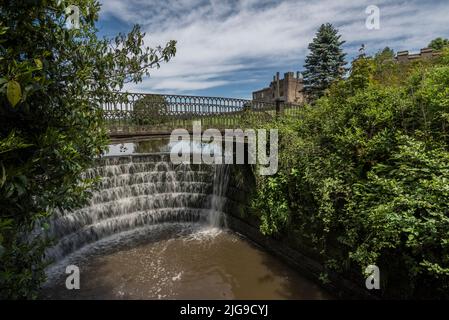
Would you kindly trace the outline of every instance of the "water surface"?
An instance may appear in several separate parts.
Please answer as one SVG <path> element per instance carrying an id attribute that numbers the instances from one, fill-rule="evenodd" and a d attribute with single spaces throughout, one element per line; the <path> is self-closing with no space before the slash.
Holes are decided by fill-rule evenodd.
<path id="1" fill-rule="evenodd" d="M 167 228 L 159 228 L 159 231 L 152 230 L 152 236 L 148 239 L 138 241 L 134 240 L 127 245 L 117 245 L 109 252 L 84 256 L 83 260 L 77 262 L 81 273 L 81 290 L 66 290 L 65 285 L 65 275 L 59 276 L 43 290 L 43 298 L 60 299 L 326 299 L 330 296 L 314 283 L 306 279 L 295 271 L 248 240 L 230 231 L 191 225 L 188 229 L 184 224 L 177 227 L 173 225 Z"/>

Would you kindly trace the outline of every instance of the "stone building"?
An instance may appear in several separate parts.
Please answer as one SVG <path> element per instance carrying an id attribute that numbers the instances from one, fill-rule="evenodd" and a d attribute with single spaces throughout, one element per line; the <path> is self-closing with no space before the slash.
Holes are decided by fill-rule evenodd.
<path id="1" fill-rule="evenodd" d="M 273 76 L 273 80 L 268 87 L 252 92 L 252 99 L 257 101 L 274 103 L 278 98 L 281 101 L 288 103 L 296 103 L 300 104 L 305 102 L 304 85 L 302 75 L 298 72 L 286 72 L 283 79 L 279 79 L 279 72 L 277 72 L 276 76 Z M 400 63 L 415 61 L 423 59 L 430 59 L 441 55 L 441 52 L 433 50 L 432 48 L 422 48 L 419 53 L 410 54 L 409 51 L 402 51 L 398 52 L 394 60 Z M 279 90 L 277 90 L 277 84 L 279 84 Z M 278 93 L 280 97 L 276 97 Z"/>
<path id="2" fill-rule="evenodd" d="M 409 51 L 402 51 L 398 52 L 396 58 L 395 58 L 397 62 L 409 62 L 424 59 L 429 59 L 440 55 L 442 53 L 441 52 L 433 50 L 432 48 L 422 48 L 419 53 L 410 54 Z"/>
<path id="3" fill-rule="evenodd" d="M 273 81 L 270 83 L 269 87 L 253 92 L 252 95 L 253 100 L 267 102 L 275 102 L 277 98 L 277 93 L 279 94 L 279 100 L 288 103 L 302 103 L 305 101 L 304 94 L 304 87 L 302 75 L 297 71 L 296 76 L 294 72 L 288 72 L 284 74 L 284 79 L 279 79 L 279 73 L 273 77 Z M 277 92 L 277 84 L 279 84 L 279 91 Z"/>

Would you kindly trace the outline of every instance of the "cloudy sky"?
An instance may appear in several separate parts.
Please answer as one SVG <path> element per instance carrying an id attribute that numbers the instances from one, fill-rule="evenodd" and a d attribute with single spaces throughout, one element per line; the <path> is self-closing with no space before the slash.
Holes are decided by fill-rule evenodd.
<path id="1" fill-rule="evenodd" d="M 437 36 L 449 37 L 449 0 L 443 0 L 376 0 L 286 0 L 280 1 L 270 0 L 101 0 L 102 9 L 99 27 L 101 35 L 112 36 L 119 32 L 129 31 L 133 24 L 139 23 L 147 35 L 146 43 L 151 46 L 162 44 L 171 39 L 178 41 L 176 58 L 163 65 L 140 84 L 127 87 L 127 91 L 203 95 L 249 98 L 254 90 L 266 87 L 275 72 L 301 71 L 309 44 L 320 24 L 328 22 L 333 23 L 340 31 L 343 40 L 347 41 L 344 47 L 350 62 L 361 44 L 365 44 L 368 53 L 374 53 L 388 45 L 396 51 L 404 50 L 417 51 Z M 370 4 L 380 7 L 380 30 L 367 30 L 365 23 L 368 16 L 365 11 Z"/>

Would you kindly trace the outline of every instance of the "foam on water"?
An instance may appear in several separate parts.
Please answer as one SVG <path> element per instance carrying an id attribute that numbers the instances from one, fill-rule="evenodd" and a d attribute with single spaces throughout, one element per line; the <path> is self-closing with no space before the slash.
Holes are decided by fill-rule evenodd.
<path id="1" fill-rule="evenodd" d="M 98 166 L 88 170 L 83 174 L 87 178 L 101 177 L 99 189 L 94 192 L 88 205 L 72 212 L 57 212 L 49 223 L 49 234 L 56 239 L 56 244 L 47 250 L 47 257 L 57 262 L 48 269 L 48 274 L 61 272 L 60 268 L 69 262 L 77 260 L 96 252 L 101 252 L 120 244 L 131 243 L 137 239 L 160 234 L 162 228 L 173 226 L 181 232 L 189 234 L 188 239 L 202 240 L 212 238 L 221 232 L 221 228 L 225 223 L 224 214 L 226 202 L 226 194 L 229 177 L 229 168 L 225 165 L 191 165 L 185 164 L 173 165 L 165 153 L 114 157 L 106 157 L 100 160 Z"/>

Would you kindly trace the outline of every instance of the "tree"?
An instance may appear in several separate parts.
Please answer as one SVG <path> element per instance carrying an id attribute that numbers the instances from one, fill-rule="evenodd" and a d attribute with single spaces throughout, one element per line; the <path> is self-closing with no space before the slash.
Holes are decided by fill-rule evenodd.
<path id="1" fill-rule="evenodd" d="M 169 106 L 163 95 L 151 94 L 146 95 L 135 102 L 132 115 L 133 123 L 139 125 L 152 125 L 161 124 L 169 119 Z"/>
<path id="2" fill-rule="evenodd" d="M 395 56 L 394 50 L 388 47 L 385 47 L 384 49 L 377 52 L 374 57 L 376 63 L 384 63 L 384 62 L 393 60 Z"/>
<path id="3" fill-rule="evenodd" d="M 279 129 L 279 170 L 275 176 L 256 176 L 257 188 L 252 198 L 253 213 L 246 219 L 258 218 L 261 232 L 282 239 L 294 239 L 290 244 L 302 252 L 314 252 L 329 269 L 338 272 L 343 276 L 359 270 L 359 283 L 364 289 L 365 268 L 372 263 L 381 269 L 381 289 L 377 292 L 381 297 L 398 299 L 411 298 L 416 299 L 449 298 L 449 218 L 448 168 L 449 156 L 448 121 L 449 75 L 449 48 L 446 48 L 439 59 L 431 59 L 425 64 L 409 63 L 407 69 L 397 68 L 398 63 L 384 64 L 384 67 L 394 66 L 390 71 L 383 70 L 389 77 L 373 77 L 373 70 L 376 66 L 372 58 L 363 56 L 353 62 L 350 75 L 342 81 L 335 82 L 327 94 L 312 106 L 305 105 L 297 118 L 284 119 L 265 124 Z M 391 81 L 390 76 L 401 81 Z"/>
<path id="4" fill-rule="evenodd" d="M 352 62 L 351 69 L 351 73 L 347 80 L 348 85 L 351 87 L 351 91 L 355 90 L 359 90 L 368 87 L 369 84 L 373 83 L 373 77 L 375 66 L 373 59 L 371 57 L 361 56 Z"/>
<path id="5" fill-rule="evenodd" d="M 430 42 L 428 45 L 428 47 L 438 51 L 442 50 L 445 47 L 449 46 L 449 39 L 438 37 Z"/>
<path id="6" fill-rule="evenodd" d="M 160 63 L 169 61 L 175 53 L 175 41 L 171 41 L 164 46 L 153 49 L 143 46 L 144 35 L 136 25 L 128 35 L 119 34 L 115 39 L 97 39 L 95 23 L 98 19 L 100 4 L 95 0 L 71 0 L 68 8 L 64 1 L 50 0 L 45 1 L 5 0 L 0 3 L 0 215 L 0 299 L 35 298 L 41 284 L 45 279 L 45 251 L 50 241 L 46 238 L 47 220 L 55 210 L 70 210 L 79 206 L 87 199 L 88 191 L 95 181 L 82 179 L 81 174 L 103 151 L 108 140 L 103 123 L 101 105 L 127 82 L 138 82 L 152 68 L 159 67 Z M 79 28 L 72 28 L 66 24 L 67 14 L 73 12 L 75 6 L 80 10 Z"/>
<path id="7" fill-rule="evenodd" d="M 341 47 L 345 42 L 340 40 L 341 36 L 338 34 L 338 30 L 329 23 L 321 25 L 321 26 L 316 34 L 316 36 L 308 46 L 310 53 L 306 58 L 304 68 L 305 68 L 304 77 L 305 90 L 309 98 L 313 100 L 323 95 L 325 90 L 329 88 L 333 81 L 341 78 L 346 71 L 344 66 L 346 65 L 345 58 L 346 54 L 343 51 Z"/>

